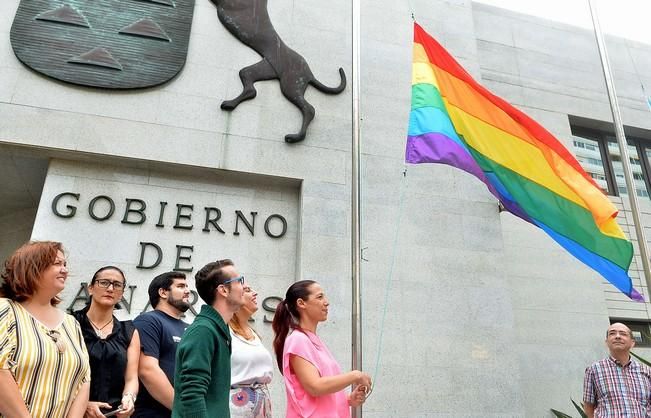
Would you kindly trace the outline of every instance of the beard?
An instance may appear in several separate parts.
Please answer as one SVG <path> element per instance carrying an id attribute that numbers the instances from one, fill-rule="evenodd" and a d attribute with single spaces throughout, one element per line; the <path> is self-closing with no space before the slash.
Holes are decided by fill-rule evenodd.
<path id="1" fill-rule="evenodd" d="M 168 297 L 167 301 L 169 304 L 183 313 L 187 311 L 190 307 L 191 306 L 189 302 L 185 302 L 182 298 L 177 299 L 173 297 L 174 296 L 170 293 Z"/>

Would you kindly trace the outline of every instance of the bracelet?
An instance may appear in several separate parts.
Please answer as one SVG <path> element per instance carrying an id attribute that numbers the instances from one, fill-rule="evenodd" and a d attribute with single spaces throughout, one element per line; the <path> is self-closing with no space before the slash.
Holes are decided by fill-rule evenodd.
<path id="1" fill-rule="evenodd" d="M 137 398 L 135 394 L 131 392 L 127 392 L 123 394 L 123 398 L 128 396 L 129 397 L 131 398 L 133 404 L 134 403 L 135 405 L 136 398 Z"/>

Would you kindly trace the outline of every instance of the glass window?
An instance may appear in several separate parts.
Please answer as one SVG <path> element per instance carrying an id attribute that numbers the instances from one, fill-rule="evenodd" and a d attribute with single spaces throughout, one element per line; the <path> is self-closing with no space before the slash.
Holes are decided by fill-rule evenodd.
<path id="1" fill-rule="evenodd" d="M 651 167 L 651 148 L 646 148 L 645 146 L 644 151 L 646 157 L 647 167 Z"/>
<path id="2" fill-rule="evenodd" d="M 584 169 L 607 194 L 621 196 L 628 196 L 628 190 L 625 179 L 621 156 L 615 135 L 611 132 L 572 126 L 572 139 L 573 151 L 578 161 Z M 627 137 L 628 145 L 628 151 L 633 180 L 637 196 L 642 198 L 649 199 L 651 186 L 647 186 L 651 180 L 651 134 L 645 139 L 631 136 Z"/>
<path id="3" fill-rule="evenodd" d="M 577 159 L 583 168 L 605 192 L 610 194 L 612 191 L 609 190 L 605 174 L 604 162 L 603 162 L 599 148 L 599 144 L 597 140 L 587 138 L 575 135 L 573 135 L 573 139 L 574 153 Z"/>
<path id="4" fill-rule="evenodd" d="M 645 175 L 636 146 L 628 144 L 629 159 L 631 164 L 636 192 L 639 197 L 648 197 L 649 195 L 646 185 L 645 179 Z M 616 181 L 620 196 L 626 196 L 628 192 L 625 181 L 623 167 L 619 147 L 616 142 L 611 142 L 612 137 L 608 137 L 608 152 L 611 160 Z M 646 155 L 649 155 L 648 150 Z"/>

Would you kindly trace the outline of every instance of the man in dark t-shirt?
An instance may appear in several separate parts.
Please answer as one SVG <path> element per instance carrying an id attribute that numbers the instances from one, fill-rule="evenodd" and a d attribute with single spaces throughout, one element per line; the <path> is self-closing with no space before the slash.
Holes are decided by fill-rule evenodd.
<path id="1" fill-rule="evenodd" d="M 176 349 L 184 331 L 188 324 L 180 320 L 181 315 L 190 308 L 189 299 L 190 293 L 184 273 L 174 272 L 168 272 L 155 277 L 150 284 L 148 291 L 150 303 L 154 310 L 140 314 L 133 322 L 140 335 L 141 351 L 139 365 L 140 388 L 135 407 L 134 417 L 143 418 L 157 418 L 170 417 L 174 395 L 173 382 L 174 378 Z"/>

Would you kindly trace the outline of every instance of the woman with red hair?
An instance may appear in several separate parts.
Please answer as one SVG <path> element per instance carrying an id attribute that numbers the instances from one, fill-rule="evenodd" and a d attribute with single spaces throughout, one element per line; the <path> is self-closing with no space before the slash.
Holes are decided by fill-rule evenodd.
<path id="1" fill-rule="evenodd" d="M 3 283 L 0 289 L 0 373 L 0 415 L 14 417 L 82 418 L 88 401 L 90 370 L 87 351 L 79 325 L 76 320 L 56 307 L 60 300 L 57 295 L 64 289 L 68 274 L 67 264 L 61 243 L 46 241 L 27 243 L 15 251 L 6 262 L 2 275 Z"/>

